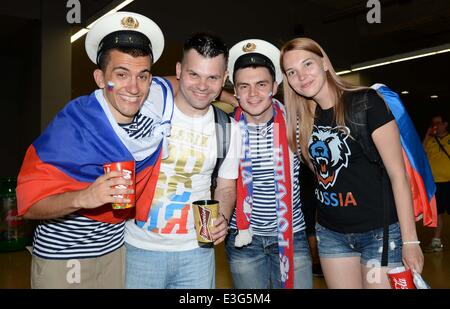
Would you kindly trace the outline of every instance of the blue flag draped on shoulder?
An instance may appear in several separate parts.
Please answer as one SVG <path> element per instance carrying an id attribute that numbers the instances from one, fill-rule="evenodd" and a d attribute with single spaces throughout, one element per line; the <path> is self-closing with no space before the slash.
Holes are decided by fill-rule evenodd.
<path id="1" fill-rule="evenodd" d="M 398 95 L 383 84 L 376 84 L 371 87 L 376 90 L 381 95 L 393 114 L 399 128 L 404 160 L 409 179 L 413 197 L 414 211 L 416 221 L 423 219 L 423 225 L 433 227 L 437 226 L 437 215 L 435 195 L 436 187 L 429 163 L 420 139 L 411 120 Z"/>

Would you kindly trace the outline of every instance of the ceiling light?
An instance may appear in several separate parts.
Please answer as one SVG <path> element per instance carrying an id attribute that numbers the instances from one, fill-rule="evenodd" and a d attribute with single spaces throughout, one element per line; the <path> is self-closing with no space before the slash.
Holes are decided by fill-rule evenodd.
<path id="1" fill-rule="evenodd" d="M 114 13 L 118 11 L 123 8 L 135 0 L 126 0 L 122 2 L 114 8 L 108 12 L 104 14 L 93 22 L 89 24 L 86 28 L 83 28 L 73 35 L 71 37 L 71 43 L 75 42 L 78 39 L 88 32 L 97 21 L 103 17 Z"/>
<path id="2" fill-rule="evenodd" d="M 430 98 L 435 99 L 439 98 L 438 97 L 438 95 L 431 95 Z"/>
<path id="3" fill-rule="evenodd" d="M 350 70 L 343 70 L 345 71 L 336 72 L 337 75 L 342 75 L 347 74 L 353 72 Z"/>
<path id="4" fill-rule="evenodd" d="M 352 70 L 350 71 L 356 71 L 363 70 L 375 67 L 382 66 L 392 63 L 389 61 L 385 62 L 383 62 L 371 64 L 363 66 L 352 66 Z"/>
<path id="5" fill-rule="evenodd" d="M 351 66 L 350 70 L 341 71 L 336 74 L 342 75 L 357 71 L 363 70 L 376 67 L 387 65 L 400 62 L 407 61 L 419 58 L 431 56 L 448 52 L 450 52 L 450 44 L 445 44 L 438 46 L 434 47 L 420 50 L 406 53 L 392 56 L 378 59 L 371 61 L 356 64 Z"/>
<path id="6" fill-rule="evenodd" d="M 401 94 L 406 94 L 404 95 L 409 94 L 409 91 L 405 91 L 407 90 L 403 91 L 402 90 Z"/>
<path id="7" fill-rule="evenodd" d="M 71 43 L 72 43 L 81 37 L 89 31 L 89 29 L 83 28 L 82 29 L 78 31 L 78 32 L 71 36 Z"/>

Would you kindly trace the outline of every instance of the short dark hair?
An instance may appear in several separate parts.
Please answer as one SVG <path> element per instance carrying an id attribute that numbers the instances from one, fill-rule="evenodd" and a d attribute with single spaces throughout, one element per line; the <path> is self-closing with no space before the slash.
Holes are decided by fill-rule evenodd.
<path id="1" fill-rule="evenodd" d="M 111 51 L 116 50 L 130 55 L 135 58 L 140 57 L 150 56 L 150 60 L 152 64 L 153 62 L 150 52 L 140 49 L 123 47 L 119 47 L 117 48 L 109 49 L 103 52 L 99 57 L 98 64 L 97 63 L 98 68 L 104 72 L 105 72 L 107 65 L 108 65 L 111 58 L 110 53 L 111 55 Z"/>
<path id="2" fill-rule="evenodd" d="M 268 57 L 263 54 L 257 53 L 248 53 L 242 55 L 236 59 L 234 66 L 234 71 L 229 73 L 233 75 L 233 80 L 235 80 L 235 77 L 238 70 L 247 68 L 251 68 L 255 69 L 261 67 L 266 68 L 270 74 L 273 82 L 276 81 L 275 67 L 272 61 Z"/>
<path id="3" fill-rule="evenodd" d="M 183 57 L 189 50 L 193 49 L 197 51 L 201 56 L 209 58 L 213 58 L 217 56 L 222 54 L 224 56 L 226 64 L 228 63 L 229 49 L 223 40 L 219 37 L 213 34 L 205 32 L 200 33 L 196 33 L 194 34 L 184 42 L 183 51 Z"/>

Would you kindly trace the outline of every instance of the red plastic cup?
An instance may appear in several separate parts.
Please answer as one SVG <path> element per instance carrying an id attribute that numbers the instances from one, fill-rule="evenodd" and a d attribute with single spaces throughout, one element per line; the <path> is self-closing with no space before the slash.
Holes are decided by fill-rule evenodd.
<path id="1" fill-rule="evenodd" d="M 403 267 L 398 267 L 391 270 L 387 273 L 392 290 L 393 289 L 416 289 L 413 279 L 413 275 L 412 274 L 411 269 L 406 270 L 405 267 L 401 266 Z"/>
<path id="2" fill-rule="evenodd" d="M 126 161 L 122 162 L 117 162 L 105 164 L 103 165 L 105 173 L 112 171 L 121 171 L 125 174 L 123 177 L 132 181 L 132 184 L 128 186 L 118 185 L 114 186 L 114 188 L 126 188 L 135 190 L 135 161 Z M 114 197 L 121 198 L 126 198 L 130 199 L 130 203 L 112 203 L 112 209 L 123 209 L 130 208 L 135 206 L 135 194 L 125 194 L 123 195 L 114 195 Z"/>

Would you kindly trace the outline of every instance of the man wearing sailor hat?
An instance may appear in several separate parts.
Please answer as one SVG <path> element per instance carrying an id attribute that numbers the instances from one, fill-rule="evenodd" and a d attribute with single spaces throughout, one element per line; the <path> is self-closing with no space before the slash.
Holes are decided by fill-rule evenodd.
<path id="1" fill-rule="evenodd" d="M 153 167 L 167 152 L 165 138 L 168 132 L 173 104 L 171 89 L 165 80 L 151 75 L 151 66 L 160 58 L 164 45 L 164 37 L 159 27 L 150 19 L 139 14 L 127 12 L 117 12 L 101 19 L 95 24 L 86 37 L 86 51 L 89 57 L 99 67 L 94 72 L 94 77 L 99 89 L 89 95 L 77 98 L 67 104 L 57 115 L 46 130 L 29 147 L 19 174 L 17 192 L 19 213 L 27 218 L 41 220 L 34 235 L 31 277 L 32 288 L 124 288 L 125 259 L 124 240 L 124 221 L 132 215 L 130 210 L 112 211 L 111 203 L 130 203 L 122 194 L 137 194 L 136 215 L 146 216 L 147 209 L 139 204 L 151 200 L 152 192 L 150 177 Z M 115 171 L 104 173 L 102 164 L 123 161 L 136 161 L 136 190 L 124 189 L 130 183 L 121 172 Z"/>
<path id="2" fill-rule="evenodd" d="M 228 69 L 239 105 L 235 112 L 235 120 L 240 122 L 244 155 L 241 159 L 239 177 L 237 181 L 237 205 L 230 224 L 231 232 L 226 242 L 227 255 L 235 288 L 312 288 L 311 260 L 305 232 L 304 218 L 300 205 L 299 171 L 300 167 L 300 159 L 289 148 L 286 131 L 286 118 L 284 106 L 277 100 L 273 98 L 282 79 L 279 63 L 280 52 L 278 48 L 266 41 L 255 39 L 248 39 L 235 44 L 230 50 Z M 254 260 L 263 261 L 255 264 Z M 268 243 L 272 249 L 268 250 Z"/>

